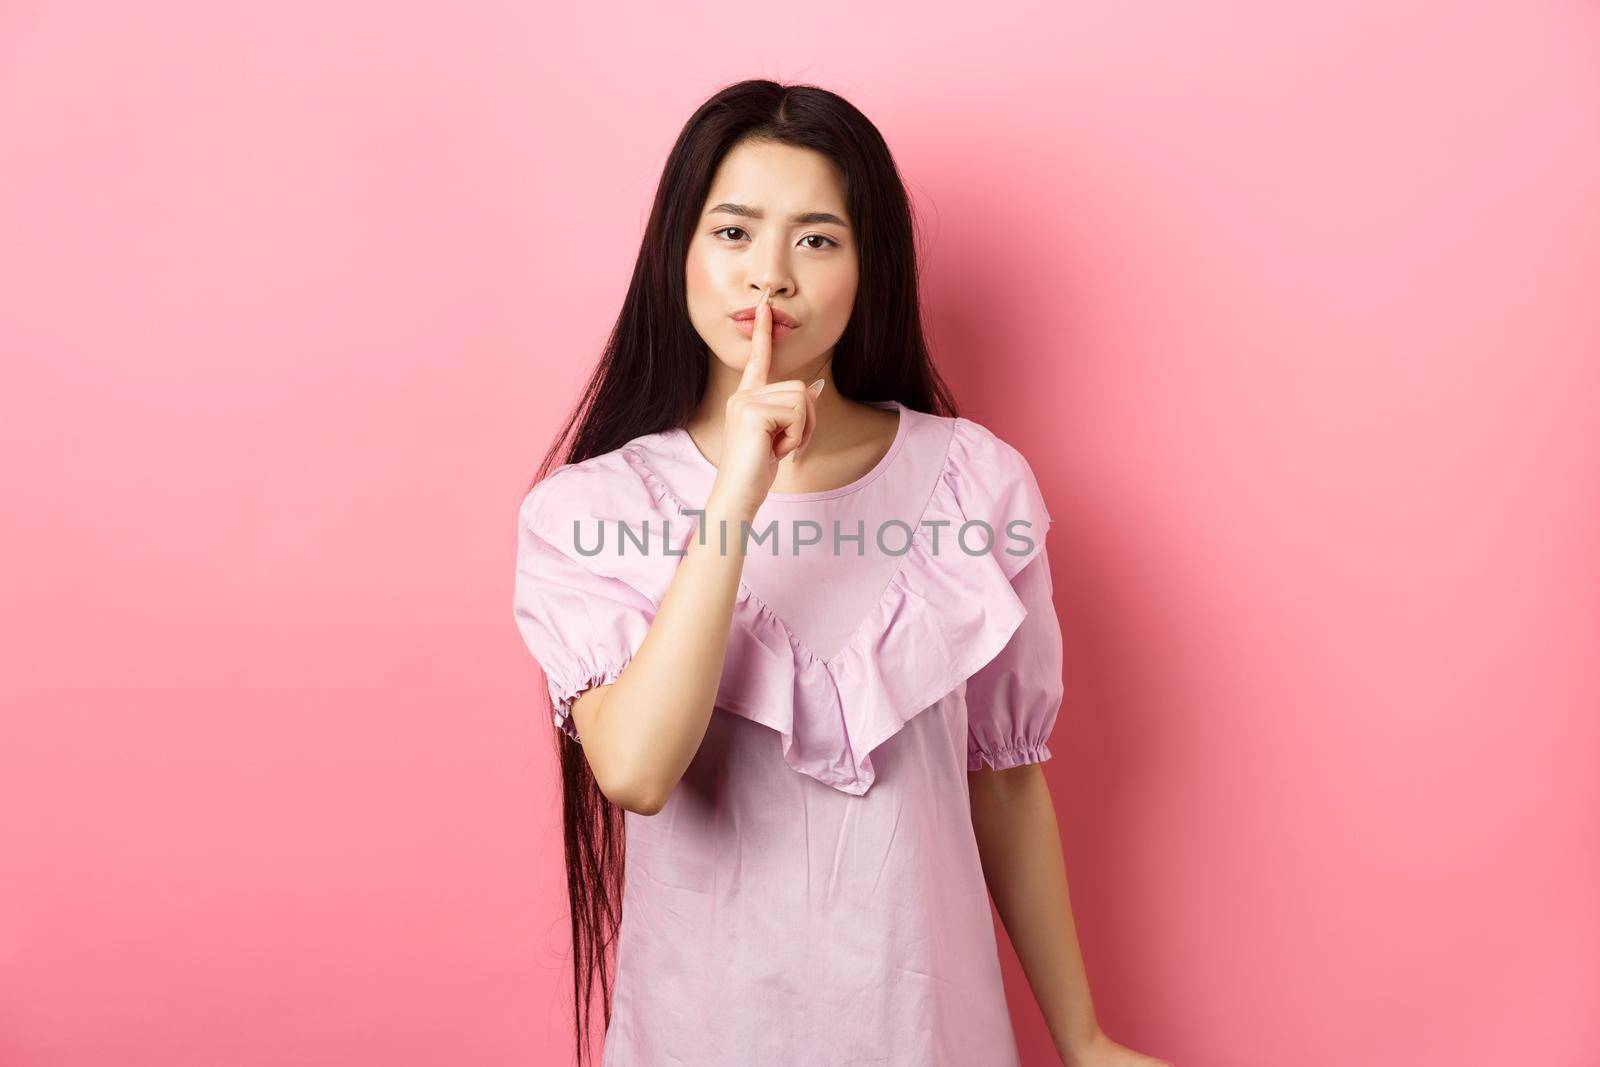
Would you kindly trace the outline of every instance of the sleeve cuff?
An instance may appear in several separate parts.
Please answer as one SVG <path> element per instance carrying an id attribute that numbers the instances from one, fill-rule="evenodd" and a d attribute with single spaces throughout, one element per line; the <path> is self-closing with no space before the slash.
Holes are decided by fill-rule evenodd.
<path id="1" fill-rule="evenodd" d="M 980 771 L 986 761 L 994 770 L 1002 770 L 1030 763 L 1041 763 L 1051 758 L 1052 754 L 1047 744 L 1043 741 L 1036 743 L 1024 742 L 992 750 L 979 749 L 969 753 L 967 771 Z"/>
<path id="2" fill-rule="evenodd" d="M 576 698 L 587 689 L 613 683 L 627 664 L 623 662 L 598 666 L 568 682 L 561 682 L 551 678 L 546 678 L 553 709 L 553 724 L 575 742 L 582 744 L 576 726 L 571 717 L 571 707 Z"/>

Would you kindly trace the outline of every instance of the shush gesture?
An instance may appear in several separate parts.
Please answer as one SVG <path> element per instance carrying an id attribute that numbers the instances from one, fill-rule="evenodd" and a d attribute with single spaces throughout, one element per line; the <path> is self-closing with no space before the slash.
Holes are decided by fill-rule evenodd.
<path id="1" fill-rule="evenodd" d="M 809 387 L 797 379 L 768 382 L 772 356 L 772 314 L 769 289 L 764 289 L 756 308 L 749 356 L 737 390 L 727 401 L 717 488 L 754 509 L 765 499 L 775 479 L 780 461 L 809 443 L 815 426 L 815 400 L 825 382 L 821 377 Z"/>

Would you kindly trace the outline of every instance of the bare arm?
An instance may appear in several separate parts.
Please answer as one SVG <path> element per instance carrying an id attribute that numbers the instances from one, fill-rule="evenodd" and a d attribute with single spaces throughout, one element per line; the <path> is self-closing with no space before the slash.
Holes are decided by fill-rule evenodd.
<path id="1" fill-rule="evenodd" d="M 1061 1057 L 1070 1064 L 1075 1051 L 1091 1046 L 1098 1038 L 1098 1026 L 1070 907 L 1065 867 L 1053 802 L 1040 763 L 1031 763 L 1004 770 L 987 769 L 969 773 L 969 790 L 973 823 L 985 877 L 1001 918 Z"/>
<path id="2" fill-rule="evenodd" d="M 573 703 L 572 715 L 594 778 L 608 798 L 625 808 L 648 816 L 660 811 L 695 755 L 707 729 L 721 678 L 737 591 L 745 557 L 743 531 L 769 492 L 781 461 L 809 442 L 815 427 L 815 392 L 797 380 L 767 383 L 771 359 L 771 313 L 764 291 L 757 312 L 750 353 L 737 389 L 725 404 L 722 459 L 701 520 L 701 535 L 691 539 L 641 645 L 613 683 L 585 690 Z"/>
<path id="3" fill-rule="evenodd" d="M 613 683 L 585 690 L 573 703 L 572 716 L 597 783 L 609 799 L 626 809 L 648 815 L 658 812 L 699 748 L 709 722 L 721 676 L 731 624 L 732 611 L 744 561 L 741 523 L 754 519 L 752 507 L 713 495 L 702 518 L 702 536 L 692 537 L 647 634 L 634 657 Z M 721 552 L 720 523 L 726 523 L 728 551 Z"/>

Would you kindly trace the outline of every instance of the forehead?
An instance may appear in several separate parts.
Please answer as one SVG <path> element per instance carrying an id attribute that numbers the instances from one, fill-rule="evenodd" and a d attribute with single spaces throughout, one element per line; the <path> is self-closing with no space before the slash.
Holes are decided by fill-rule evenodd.
<path id="1" fill-rule="evenodd" d="M 735 201 L 758 208 L 786 212 L 793 210 L 823 210 L 845 215 L 843 179 L 832 160 L 814 150 L 764 142 L 746 142 L 730 150 L 719 166 L 710 187 L 704 207 L 725 201 Z"/>

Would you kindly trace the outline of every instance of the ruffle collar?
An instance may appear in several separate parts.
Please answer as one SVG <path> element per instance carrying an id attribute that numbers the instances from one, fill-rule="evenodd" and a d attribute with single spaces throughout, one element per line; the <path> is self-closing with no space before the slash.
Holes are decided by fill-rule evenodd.
<path id="1" fill-rule="evenodd" d="M 904 431 L 944 458 L 906 476 L 923 478 L 927 499 L 906 552 L 876 603 L 843 646 L 827 659 L 816 656 L 741 580 L 716 706 L 778 732 L 784 759 L 792 769 L 849 794 L 865 794 L 875 780 L 872 752 L 1000 653 L 1028 613 L 1010 581 L 1043 548 L 1051 519 L 1033 473 L 1022 455 L 988 429 L 966 418 L 938 416 L 901 407 Z M 532 517 L 534 531 L 586 569 L 627 583 L 658 606 L 697 528 L 696 507 L 681 500 L 650 465 L 650 446 L 659 435 L 648 435 L 607 453 L 560 469 L 563 507 L 538 509 Z M 649 537 L 649 549 L 587 555 L 577 552 L 570 522 L 553 520 L 558 515 L 617 520 Z M 985 522 L 993 536 L 978 528 L 967 533 L 972 555 L 956 539 L 964 523 Z"/>

